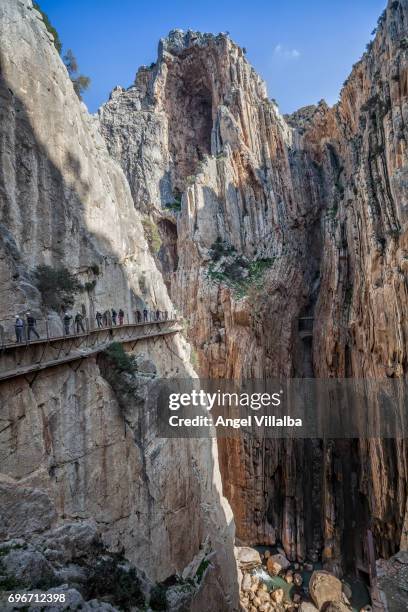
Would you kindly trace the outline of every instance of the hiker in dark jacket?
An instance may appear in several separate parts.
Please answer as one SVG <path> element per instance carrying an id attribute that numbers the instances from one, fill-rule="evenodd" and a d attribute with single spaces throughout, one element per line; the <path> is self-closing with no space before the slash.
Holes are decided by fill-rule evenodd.
<path id="1" fill-rule="evenodd" d="M 144 322 L 148 321 L 148 311 L 149 310 L 145 309 L 143 311 L 143 316 Z"/>
<path id="2" fill-rule="evenodd" d="M 81 330 L 83 334 L 85 331 L 83 323 L 83 315 L 79 312 L 76 313 L 75 318 L 76 330 L 77 334 L 79 334 Z"/>
<path id="3" fill-rule="evenodd" d="M 63 319 L 64 327 L 64 331 L 65 335 L 69 335 L 70 333 L 70 323 L 72 319 L 72 316 L 67 313 L 69 312 L 65 312 Z"/>
<path id="4" fill-rule="evenodd" d="M 119 325 L 123 325 L 124 321 L 124 314 L 125 314 L 123 310 L 121 309 L 120 309 L 118 314 L 119 318 Z"/>
<path id="5" fill-rule="evenodd" d="M 102 326 L 102 315 L 98 310 L 96 313 L 95 319 L 96 318 L 98 328 L 101 328 Z"/>
<path id="6" fill-rule="evenodd" d="M 157 321 L 160 320 L 160 311 L 158 310 L 156 310 L 156 319 Z"/>
<path id="7" fill-rule="evenodd" d="M 24 322 L 22 318 L 18 315 L 16 315 L 15 318 L 15 325 L 16 343 L 21 343 L 23 340 L 23 336 Z"/>
<path id="8" fill-rule="evenodd" d="M 40 337 L 36 329 L 36 319 L 32 316 L 30 312 L 28 312 L 26 316 L 28 333 L 28 340 L 30 340 L 31 336 L 31 334 L 33 334 L 39 339 Z"/>
<path id="9" fill-rule="evenodd" d="M 111 326 L 111 315 L 109 310 L 105 310 L 103 314 L 103 325 L 106 327 Z"/>
<path id="10" fill-rule="evenodd" d="M 117 314 L 116 310 L 112 308 L 111 311 L 111 316 L 113 325 L 116 325 L 117 323 Z"/>

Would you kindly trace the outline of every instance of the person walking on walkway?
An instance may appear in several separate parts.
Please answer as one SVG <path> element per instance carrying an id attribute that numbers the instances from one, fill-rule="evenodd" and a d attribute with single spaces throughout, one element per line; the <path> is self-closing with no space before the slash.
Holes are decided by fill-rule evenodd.
<path id="1" fill-rule="evenodd" d="M 160 319 L 160 311 L 158 310 L 156 310 L 156 320 L 159 321 Z"/>
<path id="2" fill-rule="evenodd" d="M 65 312 L 63 319 L 64 327 L 64 331 L 65 335 L 70 335 L 70 322 L 72 318 L 72 316 L 67 312 Z"/>
<path id="3" fill-rule="evenodd" d="M 143 311 L 143 318 L 144 322 L 148 321 L 148 310 L 145 308 Z"/>
<path id="4" fill-rule="evenodd" d="M 125 314 L 122 308 L 120 308 L 119 311 L 118 315 L 119 317 L 119 325 L 123 325 L 124 321 L 124 314 Z"/>
<path id="5" fill-rule="evenodd" d="M 137 323 L 141 323 L 142 318 L 142 314 L 140 310 L 137 310 L 136 313 L 137 319 Z"/>
<path id="6" fill-rule="evenodd" d="M 28 312 L 26 316 L 28 333 L 28 341 L 30 341 L 31 335 L 32 334 L 33 334 L 38 338 L 36 339 L 41 339 L 36 329 L 36 319 L 32 316 L 30 312 Z"/>
<path id="7" fill-rule="evenodd" d="M 98 328 L 101 328 L 102 326 L 102 315 L 98 310 L 96 313 L 95 319 L 96 318 Z"/>
<path id="8" fill-rule="evenodd" d="M 111 314 L 109 310 L 105 310 L 103 314 L 103 323 L 104 327 L 111 327 L 112 323 Z"/>
<path id="9" fill-rule="evenodd" d="M 164 319 L 167 320 L 168 318 L 168 312 L 169 311 L 165 310 L 164 315 Z"/>
<path id="10" fill-rule="evenodd" d="M 111 310 L 111 316 L 113 325 L 117 326 L 117 313 L 115 309 L 113 307 Z"/>
<path id="11" fill-rule="evenodd" d="M 77 334 L 79 334 L 81 330 L 83 334 L 85 331 L 83 323 L 83 315 L 79 312 L 76 313 L 75 318 L 76 330 Z"/>
<path id="12" fill-rule="evenodd" d="M 24 322 L 22 318 L 18 315 L 15 315 L 15 325 L 16 343 L 21 343 L 23 340 L 23 336 Z"/>

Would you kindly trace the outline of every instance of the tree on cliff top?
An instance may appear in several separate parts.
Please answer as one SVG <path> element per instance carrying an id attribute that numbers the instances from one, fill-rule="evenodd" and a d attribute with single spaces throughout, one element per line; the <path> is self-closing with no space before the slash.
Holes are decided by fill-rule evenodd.
<path id="1" fill-rule="evenodd" d="M 67 69 L 75 91 L 81 100 L 83 92 L 87 90 L 90 84 L 91 80 L 90 78 L 84 75 L 78 73 L 79 70 L 77 61 L 75 56 L 72 50 L 69 48 L 63 58 L 64 63 Z"/>
<path id="2" fill-rule="evenodd" d="M 44 12 L 36 1 L 33 2 L 33 7 L 42 15 L 43 21 L 49 33 L 53 35 L 54 41 L 54 45 L 60 55 L 62 48 L 62 44 L 57 31 L 53 26 L 50 21 L 48 15 Z"/>

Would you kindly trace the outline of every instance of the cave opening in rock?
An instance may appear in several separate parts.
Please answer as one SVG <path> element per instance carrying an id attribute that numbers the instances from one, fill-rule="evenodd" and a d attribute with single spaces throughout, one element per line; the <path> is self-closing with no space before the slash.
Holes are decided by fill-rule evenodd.
<path id="1" fill-rule="evenodd" d="M 205 155 L 211 154 L 211 135 L 213 122 L 212 111 L 212 97 L 210 79 L 205 65 L 199 53 L 195 48 L 180 56 L 180 61 L 170 65 L 165 90 L 165 104 L 168 117 L 168 147 L 172 161 L 171 174 L 173 189 L 184 191 L 189 178 L 196 174 L 200 163 Z"/>

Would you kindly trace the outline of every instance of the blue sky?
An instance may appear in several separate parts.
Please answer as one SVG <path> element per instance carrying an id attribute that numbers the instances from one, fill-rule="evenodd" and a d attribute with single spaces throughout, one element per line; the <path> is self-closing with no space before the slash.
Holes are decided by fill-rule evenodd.
<path id="1" fill-rule="evenodd" d="M 129 86 L 133 81 L 137 68 L 142 64 L 149 64 L 156 60 L 158 40 L 173 28 L 190 29 L 216 33 L 227 30 L 237 43 L 247 48 L 247 57 L 267 83 L 269 96 L 277 99 L 282 112 L 291 112 L 304 105 L 315 103 L 323 97 L 331 104 L 335 103 L 342 84 L 351 70 L 352 64 L 360 58 L 386 2 L 382 0 L 251 0 L 245 2 L 238 0 L 96 0 L 38 0 L 41 6 L 59 32 L 65 49 L 72 48 L 77 58 L 81 71 L 92 78 L 92 86 L 84 98 L 90 111 L 94 112 L 108 97 L 115 85 Z"/>

